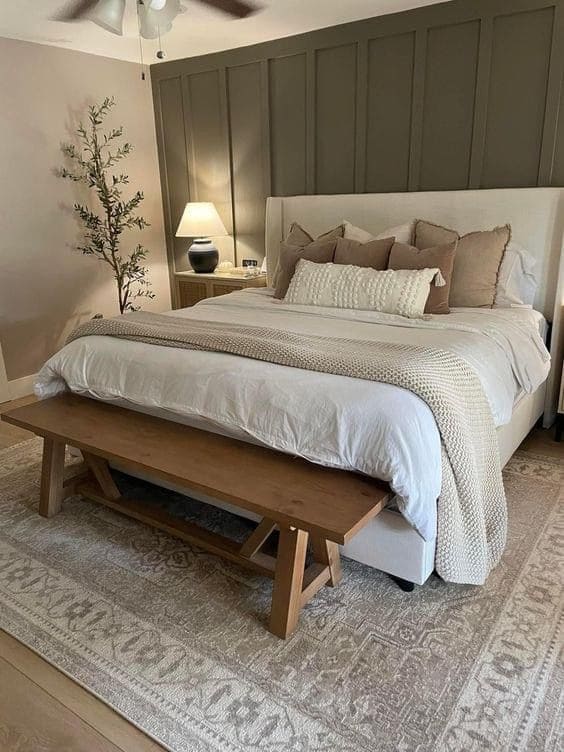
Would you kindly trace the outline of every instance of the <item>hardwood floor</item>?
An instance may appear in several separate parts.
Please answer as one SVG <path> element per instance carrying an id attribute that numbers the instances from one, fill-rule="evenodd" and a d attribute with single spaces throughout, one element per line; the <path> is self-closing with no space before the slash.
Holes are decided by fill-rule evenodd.
<path id="1" fill-rule="evenodd" d="M 0 752 L 163 752 L 163 748 L 145 735 L 106 705 L 12 637 L 0 630 Z M 535 428 L 522 444 L 522 449 L 551 456 L 564 457 L 564 442 L 558 445 L 553 439 L 553 432 Z M 0 423 L 0 450 L 31 438 L 31 434 L 24 430 Z M 32 396 L 21 400 L 0 404 L 0 412 L 33 401 Z"/>

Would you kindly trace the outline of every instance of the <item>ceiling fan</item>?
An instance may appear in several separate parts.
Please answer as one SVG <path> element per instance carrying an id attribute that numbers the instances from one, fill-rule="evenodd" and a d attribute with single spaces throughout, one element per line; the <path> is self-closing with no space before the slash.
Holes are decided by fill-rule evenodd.
<path id="1" fill-rule="evenodd" d="M 90 20 L 110 32 L 120 36 L 123 36 L 123 23 L 126 7 L 126 0 L 71 0 L 52 20 L 67 22 L 83 20 Z M 169 31 L 176 16 L 185 10 L 179 0 L 135 0 L 138 12 L 141 38 L 152 39 Z M 203 4 L 216 9 L 234 18 L 244 18 L 253 13 L 257 8 L 245 0 L 196 0 Z"/>

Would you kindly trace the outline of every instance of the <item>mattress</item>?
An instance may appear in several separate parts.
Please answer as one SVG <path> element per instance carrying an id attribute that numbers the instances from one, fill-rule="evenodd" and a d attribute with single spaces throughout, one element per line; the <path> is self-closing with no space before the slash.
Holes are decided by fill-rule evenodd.
<path id="1" fill-rule="evenodd" d="M 37 378 L 36 393 L 43 398 L 67 390 L 144 411 L 211 431 L 262 444 L 328 466 L 361 472 L 388 482 L 397 496 L 398 509 L 425 540 L 433 540 L 436 530 L 436 502 L 441 486 L 440 436 L 430 408 L 415 394 L 392 385 L 286 367 L 222 353 L 185 350 L 97 336 L 74 340 L 47 362 Z M 530 309 L 455 309 L 449 316 L 434 316 L 416 320 L 373 312 L 288 305 L 274 299 L 271 291 L 251 289 L 207 300 L 194 307 L 169 313 L 174 316 L 268 326 L 335 337 L 429 345 L 455 353 L 471 365 L 479 377 L 498 427 L 509 422 L 518 395 L 534 392 L 549 374 L 549 358 L 539 333 L 543 325 L 542 315 Z"/>

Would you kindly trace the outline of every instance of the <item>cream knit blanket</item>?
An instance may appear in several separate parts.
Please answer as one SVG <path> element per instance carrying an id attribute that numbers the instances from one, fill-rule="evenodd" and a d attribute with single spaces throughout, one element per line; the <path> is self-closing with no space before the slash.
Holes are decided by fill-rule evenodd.
<path id="1" fill-rule="evenodd" d="M 93 319 L 78 327 L 67 341 L 91 335 L 104 335 L 172 347 L 222 352 L 282 365 L 326 373 L 387 383 L 409 390 L 424 400 L 432 411 L 442 439 L 442 486 L 438 504 L 438 529 L 435 569 L 443 579 L 458 583 L 483 584 L 491 569 L 498 563 L 505 546 L 507 523 L 506 504 L 495 428 L 490 408 L 477 375 L 465 361 L 452 353 L 435 348 L 382 342 L 371 342 L 295 333 L 271 328 L 193 320 L 143 312 L 139 312 L 112 319 Z"/>

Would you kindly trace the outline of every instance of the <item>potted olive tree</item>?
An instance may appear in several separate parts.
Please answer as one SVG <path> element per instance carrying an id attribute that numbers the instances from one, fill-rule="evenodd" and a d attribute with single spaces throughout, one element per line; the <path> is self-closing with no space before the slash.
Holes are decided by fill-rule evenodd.
<path id="1" fill-rule="evenodd" d="M 129 182 L 128 176 L 116 171 L 116 166 L 133 151 L 132 144 L 123 141 L 123 127 L 103 130 L 104 120 L 115 105 L 114 98 L 106 98 L 101 104 L 88 107 L 88 125 L 80 124 L 77 130 L 78 145 L 63 144 L 61 148 L 68 160 L 70 166 L 61 168 L 58 173 L 61 177 L 84 184 L 91 190 L 96 204 L 94 208 L 76 202 L 73 207 L 84 228 L 84 242 L 76 247 L 85 255 L 91 256 L 107 264 L 111 268 L 116 285 L 120 313 L 138 310 L 140 298 L 155 298 L 147 278 L 148 270 L 144 264 L 148 251 L 143 245 L 139 244 L 128 250 L 122 248 L 122 235 L 124 231 L 134 229 L 142 230 L 150 224 L 137 211 L 144 198 L 142 191 L 137 191 L 129 197 L 124 197 L 124 188 Z"/>

